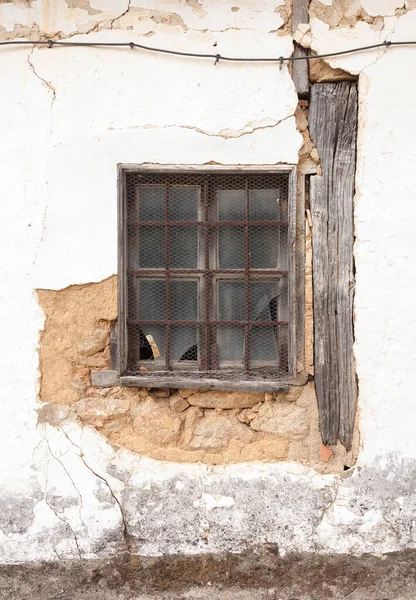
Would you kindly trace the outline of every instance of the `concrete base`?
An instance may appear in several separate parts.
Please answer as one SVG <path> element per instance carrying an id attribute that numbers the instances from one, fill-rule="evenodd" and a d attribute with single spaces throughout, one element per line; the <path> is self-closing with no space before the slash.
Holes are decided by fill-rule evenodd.
<path id="1" fill-rule="evenodd" d="M 181 600 L 342 600 L 413 600 L 416 596 L 416 551 L 376 555 L 351 556 L 340 555 L 294 554 L 280 557 L 275 546 L 264 546 L 239 555 L 225 554 L 147 558 L 130 555 L 120 555 L 110 560 L 72 561 L 56 563 L 36 563 L 0 566 L 0 600 Z"/>

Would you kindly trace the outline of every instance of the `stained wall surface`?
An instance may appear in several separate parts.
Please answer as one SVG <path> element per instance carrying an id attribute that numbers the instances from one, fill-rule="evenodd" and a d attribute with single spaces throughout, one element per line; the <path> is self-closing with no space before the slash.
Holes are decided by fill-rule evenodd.
<path id="1" fill-rule="evenodd" d="M 76 290 L 85 289 L 85 302 L 94 305 L 93 286 L 103 290 L 103 297 L 113 299 L 116 269 L 116 168 L 118 163 L 266 165 L 298 163 L 306 133 L 293 83 L 286 66 L 280 70 L 275 64 L 232 63 L 180 58 L 124 48 L 39 47 L 15 45 L 0 49 L 0 130 L 0 169 L 4 212 L 0 224 L 2 333 L 1 442 L 0 481 L 0 560 L 4 562 L 104 557 L 125 549 L 145 555 L 243 550 L 262 543 L 277 544 L 279 551 L 350 552 L 385 552 L 415 546 L 412 522 L 415 503 L 416 449 L 413 432 L 414 295 L 412 271 L 416 250 L 413 233 L 415 136 L 412 101 L 413 48 L 387 48 L 330 59 L 315 69 L 314 79 L 347 73 L 359 77 L 360 100 L 355 210 L 357 279 L 356 284 L 355 352 L 360 394 L 357 427 L 360 443 L 357 462 L 346 472 L 324 467 L 316 445 L 315 455 L 285 452 L 208 460 L 201 455 L 193 465 L 183 456 L 153 453 L 148 447 L 119 444 L 115 433 L 80 415 L 88 385 L 86 368 L 106 366 L 106 344 L 100 348 L 102 364 L 77 364 L 78 373 L 66 372 L 62 355 L 71 365 L 70 325 L 79 319 L 79 306 L 63 302 Z M 227 2 L 111 0 L 35 0 L 31 2 L 0 2 L 0 40 L 69 39 L 76 41 L 130 41 L 179 50 L 246 56 L 289 56 L 293 49 L 289 2 Z M 319 54 L 383 41 L 412 39 L 416 23 L 416 11 L 411 2 L 311 1 L 309 25 L 297 32 L 298 41 Z M 98 324 L 87 321 L 88 327 L 106 332 L 115 315 L 113 302 L 103 303 Z M 51 332 L 62 353 L 56 363 L 46 351 Z M 308 408 L 315 402 L 311 383 L 306 388 Z M 85 340 L 72 340 L 85 359 Z M 113 408 L 124 411 L 122 393 Z M 139 397 L 139 406 L 158 402 Z M 53 318 L 68 325 L 53 329 Z"/>

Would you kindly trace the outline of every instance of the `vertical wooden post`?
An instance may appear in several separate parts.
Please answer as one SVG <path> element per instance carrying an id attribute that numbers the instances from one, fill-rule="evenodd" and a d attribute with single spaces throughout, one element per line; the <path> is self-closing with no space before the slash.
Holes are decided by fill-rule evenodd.
<path id="1" fill-rule="evenodd" d="M 353 247 L 354 239 L 353 216 L 358 100 L 356 82 L 345 81 L 334 83 L 318 83 L 312 86 L 309 113 L 309 127 L 311 136 L 320 156 L 322 176 L 311 177 L 311 197 L 314 304 L 314 362 L 315 382 L 319 408 L 322 438 L 324 443 L 335 444 L 338 438 L 347 449 L 351 448 L 356 402 L 356 382 L 353 352 L 353 312 L 354 278 Z"/>
<path id="2" fill-rule="evenodd" d="M 119 374 L 123 374 L 127 367 L 127 354 L 128 350 L 127 345 L 127 271 L 127 210 L 125 196 L 125 172 L 120 164 L 118 167 L 118 321 L 117 341 L 118 345 L 118 362 L 117 369 Z"/>
<path id="3" fill-rule="evenodd" d="M 299 97 L 306 97 L 309 92 L 309 65 L 307 60 L 301 60 L 292 62 L 292 77 Z M 299 23 L 309 23 L 309 0 L 293 0 L 292 11 L 292 33 L 294 34 Z M 295 57 L 307 56 L 308 51 L 300 46 L 295 42 L 295 47 L 293 55 Z"/>

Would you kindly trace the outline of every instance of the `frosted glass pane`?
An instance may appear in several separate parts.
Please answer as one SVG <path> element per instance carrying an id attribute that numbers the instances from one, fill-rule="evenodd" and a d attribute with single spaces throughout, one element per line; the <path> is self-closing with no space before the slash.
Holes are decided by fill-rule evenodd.
<path id="1" fill-rule="evenodd" d="M 245 236 L 244 227 L 219 227 L 219 247 L 218 251 L 219 259 L 219 269 L 244 269 L 245 259 L 245 251 L 244 246 Z"/>
<path id="2" fill-rule="evenodd" d="M 250 268 L 255 269 L 269 269 L 284 268 L 279 263 L 279 246 L 281 242 L 281 228 L 278 226 L 268 227 L 270 226 L 251 226 L 249 233 L 250 255 Z M 280 262 L 282 261 L 283 257 L 280 257 Z"/>
<path id="3" fill-rule="evenodd" d="M 170 240 L 169 246 L 170 250 L 170 268 L 181 268 L 183 269 L 190 268 L 196 269 L 198 265 L 198 227 L 186 226 L 184 227 L 172 227 L 169 232 Z"/>
<path id="4" fill-rule="evenodd" d="M 220 363 L 229 362 L 231 361 L 243 365 L 244 341 L 244 327 L 228 326 L 217 326 L 217 340 Z"/>
<path id="5" fill-rule="evenodd" d="M 184 185 L 178 185 L 169 187 L 169 212 L 170 220 L 175 221 L 198 221 L 198 206 L 200 191 L 200 186 Z"/>
<path id="6" fill-rule="evenodd" d="M 224 280 L 218 282 L 218 320 L 223 321 L 233 321 L 244 320 L 245 316 L 245 312 L 244 303 L 245 299 L 244 288 L 244 281 L 236 281 Z"/>
<path id="7" fill-rule="evenodd" d="M 257 221 L 263 221 L 280 220 L 280 210 L 279 189 L 249 189 L 249 212 L 250 220 Z"/>
<path id="8" fill-rule="evenodd" d="M 166 306 L 165 281 L 163 280 L 147 279 L 149 280 L 139 280 L 137 283 L 137 290 L 138 306 L 136 318 L 140 320 L 162 320 L 166 319 Z"/>
<path id="9" fill-rule="evenodd" d="M 250 328 L 249 337 L 250 359 L 251 365 L 255 360 L 277 363 L 277 352 L 276 333 L 277 327 L 267 327 L 263 326 L 257 327 L 254 326 Z"/>
<path id="10" fill-rule="evenodd" d="M 149 221 L 160 221 L 164 220 L 164 208 L 165 186 L 161 185 L 139 185 L 137 190 L 138 202 L 138 220 Z"/>
<path id="11" fill-rule="evenodd" d="M 244 189 L 240 190 L 217 190 L 218 214 L 218 220 L 223 221 L 241 221 L 245 220 L 245 203 L 246 193 Z"/>
<path id="12" fill-rule="evenodd" d="M 198 319 L 197 300 L 198 285 L 196 281 L 189 281 L 177 280 L 175 281 L 171 281 L 170 287 L 171 291 L 171 318 L 174 320 L 180 320 L 195 321 Z"/>
<path id="13" fill-rule="evenodd" d="M 147 226 L 145 227 L 140 227 L 138 234 L 139 258 L 138 263 L 141 268 L 165 268 L 164 227 L 159 227 Z"/>

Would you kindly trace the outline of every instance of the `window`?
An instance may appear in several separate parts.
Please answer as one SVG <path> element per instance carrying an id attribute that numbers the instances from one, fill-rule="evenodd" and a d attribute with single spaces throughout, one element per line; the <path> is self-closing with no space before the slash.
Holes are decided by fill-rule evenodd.
<path id="1" fill-rule="evenodd" d="M 282 382 L 295 375 L 296 355 L 295 343 L 296 335 L 295 259 L 296 209 L 293 168 L 268 170 L 194 169 L 148 170 L 120 167 L 119 252 L 119 326 L 120 370 L 132 381 L 137 377 L 137 385 L 173 385 L 174 381 L 198 386 L 202 380 L 210 382 L 205 386 L 237 390 L 237 382 Z"/>

